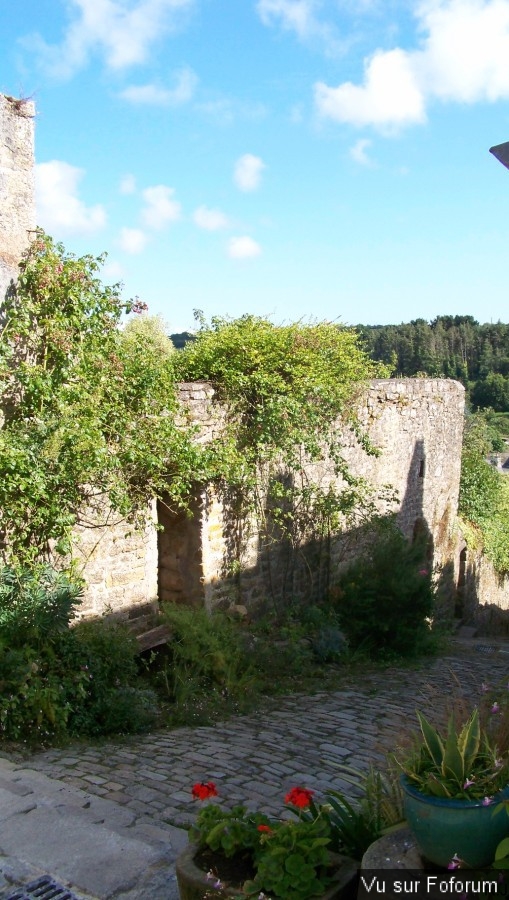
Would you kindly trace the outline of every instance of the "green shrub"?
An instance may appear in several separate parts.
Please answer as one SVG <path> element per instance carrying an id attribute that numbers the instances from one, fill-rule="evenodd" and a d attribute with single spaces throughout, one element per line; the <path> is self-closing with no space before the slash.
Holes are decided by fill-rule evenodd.
<path id="1" fill-rule="evenodd" d="M 171 712 L 172 721 L 195 723 L 207 721 L 219 710 L 238 709 L 237 704 L 255 689 L 257 679 L 253 664 L 252 655 L 248 652 L 242 631 L 229 617 L 222 613 L 208 614 L 205 609 L 166 604 L 163 608 L 163 616 L 172 628 L 172 637 L 165 656 L 159 661 L 155 677 L 159 688 L 163 688 L 172 705 Z"/>
<path id="2" fill-rule="evenodd" d="M 0 570 L 0 739 L 42 744 L 76 735 L 99 735 L 143 730 L 153 724 L 158 714 L 155 693 L 140 686 L 136 656 L 136 642 L 126 627 L 118 623 L 103 621 L 82 623 L 70 628 L 70 619 L 81 594 L 81 587 L 73 584 L 67 576 L 45 567 L 32 571 Z"/>
<path id="3" fill-rule="evenodd" d="M 32 570 L 6 567 L 0 571 L 0 637 L 11 647 L 22 647 L 26 644 L 36 645 L 42 641 L 52 641 L 56 634 L 66 630 L 82 598 L 82 585 L 71 582 L 66 574 L 57 572 L 48 566 L 41 566 Z"/>
<path id="4" fill-rule="evenodd" d="M 395 656 L 410 657 L 431 648 L 432 640 L 428 622 L 434 610 L 434 592 L 430 567 L 426 559 L 425 545 L 420 541 L 410 545 L 398 529 L 394 528 L 381 535 L 339 578 L 331 593 L 340 625 L 347 636 L 351 649 L 360 649 L 377 658 Z"/>

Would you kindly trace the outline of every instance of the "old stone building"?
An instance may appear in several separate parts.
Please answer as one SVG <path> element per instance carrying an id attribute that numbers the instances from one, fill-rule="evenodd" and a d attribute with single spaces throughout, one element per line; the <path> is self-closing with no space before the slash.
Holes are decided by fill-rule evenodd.
<path id="1" fill-rule="evenodd" d="M 169 512 L 163 503 L 153 504 L 154 527 L 137 536 L 122 523 L 91 531 L 81 529 L 75 542 L 89 588 L 84 612 L 95 615 L 107 606 L 117 610 L 153 598 L 205 605 L 209 608 L 241 602 L 250 606 L 264 601 L 269 590 L 282 593 L 281 574 L 285 567 L 284 547 L 272 548 L 269 554 L 261 544 L 254 528 L 237 561 L 241 566 L 235 577 L 229 576 L 231 548 L 228 537 L 229 524 L 223 504 L 210 488 L 203 488 L 197 497 L 193 517 Z M 368 455 L 349 430 L 341 430 L 344 455 L 352 472 L 379 488 L 389 485 L 395 489 L 398 499 L 392 506 L 400 527 L 409 540 L 423 532 L 430 537 L 430 561 L 439 566 L 455 562 L 457 537 L 455 530 L 459 485 L 464 403 L 464 389 L 458 382 L 441 379 L 407 379 L 373 381 L 358 403 L 360 419 L 381 455 Z M 210 384 L 182 385 L 181 398 L 201 427 L 202 440 L 221 427 Z M 321 548 L 310 547 L 303 565 L 293 568 L 291 596 L 313 598 L 318 590 L 313 574 L 320 567 L 312 564 Z M 332 567 L 339 565 L 358 551 L 358 538 L 354 529 L 332 543 Z M 326 480 L 332 476 L 325 463 L 317 475 Z"/>
<path id="2" fill-rule="evenodd" d="M 17 276 L 17 268 L 22 254 L 29 242 L 29 232 L 35 228 L 34 174 L 34 105 L 31 101 L 17 100 L 0 94 L 0 299 L 4 297 L 9 285 Z"/>
<path id="3" fill-rule="evenodd" d="M 429 536 L 430 562 L 449 569 L 452 583 L 459 579 L 465 607 L 472 609 L 478 602 L 502 606 L 507 599 L 507 581 L 489 577 L 485 561 L 469 554 L 456 528 L 465 391 L 459 383 L 439 378 L 374 381 L 359 400 L 359 418 L 381 455 L 368 456 L 349 431 L 342 432 L 344 455 L 352 471 L 379 488 L 390 484 L 399 498 L 392 506 L 402 530 L 410 541 L 420 532 Z M 227 515 L 224 506 L 209 487 L 198 490 L 192 518 L 170 512 L 163 502 L 152 503 L 152 522 L 142 535 L 108 515 L 99 527 L 75 529 L 75 552 L 88 585 L 82 615 L 98 615 L 107 609 L 126 611 L 158 598 L 209 606 L 226 605 L 240 599 L 247 604 L 261 601 L 267 589 L 267 572 L 271 575 L 271 590 L 281 590 L 281 576 L 285 563 L 283 547 L 265 551 L 254 528 L 239 555 L 240 569 L 232 577 Z M 16 266 L 36 224 L 33 175 L 34 106 L 29 102 L 0 96 L 0 299 L 16 276 Z M 213 391 L 209 384 L 182 385 L 181 399 L 200 428 L 203 441 L 220 427 L 221 413 L 214 404 Z M 358 537 L 354 529 L 341 539 L 332 542 L 330 565 L 338 565 L 358 549 Z M 308 566 L 293 569 L 291 592 L 312 597 L 318 586 Z M 332 477 L 325 464 L 317 475 L 325 480 Z M 309 547 L 310 559 L 320 548 Z"/>

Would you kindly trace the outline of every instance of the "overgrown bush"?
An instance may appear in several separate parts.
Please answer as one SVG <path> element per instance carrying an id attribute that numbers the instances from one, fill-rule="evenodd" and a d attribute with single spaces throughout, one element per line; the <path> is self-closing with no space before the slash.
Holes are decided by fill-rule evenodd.
<path id="1" fill-rule="evenodd" d="M 155 693 L 140 687 L 136 657 L 136 643 L 126 628 L 120 624 L 103 621 L 83 623 L 71 628 L 70 623 L 81 594 L 81 586 L 75 584 L 64 574 L 55 572 L 46 566 L 33 571 L 6 569 L 0 570 L 0 738 L 37 744 L 79 735 L 97 735 L 141 730 L 154 723 L 157 713 Z"/>
<path id="2" fill-rule="evenodd" d="M 487 459 L 492 447 L 490 429 L 484 416 L 477 414 L 467 420 L 463 450 L 459 502 L 459 514 L 473 524 L 481 535 L 484 552 L 498 572 L 503 573 L 509 572 L 509 548 L 507 537 L 509 522 L 509 485 L 507 478 L 490 465 Z"/>
<path id="3" fill-rule="evenodd" d="M 429 623 L 434 607 L 434 591 L 430 566 L 426 559 L 426 548 L 423 542 L 408 543 L 400 531 L 394 527 L 374 537 L 373 543 L 338 579 L 330 594 L 341 625 L 352 649 L 359 649 L 376 658 L 388 658 L 392 656 L 411 657 L 432 648 L 432 639 Z"/>
<path id="4" fill-rule="evenodd" d="M 199 723 L 208 720 L 218 710 L 224 711 L 236 709 L 239 703 L 257 689 L 257 674 L 242 631 L 224 614 L 219 613 L 211 615 L 204 609 L 167 604 L 163 608 L 163 616 L 172 628 L 172 637 L 165 655 L 151 666 L 159 690 L 163 689 L 170 703 L 170 717 L 173 722 Z"/>

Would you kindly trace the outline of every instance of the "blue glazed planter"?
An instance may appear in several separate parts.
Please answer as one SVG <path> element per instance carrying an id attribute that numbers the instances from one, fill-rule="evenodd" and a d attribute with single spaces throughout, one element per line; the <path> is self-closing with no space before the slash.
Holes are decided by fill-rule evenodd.
<path id="1" fill-rule="evenodd" d="M 423 858 L 438 866 L 446 868 L 455 854 L 471 868 L 479 868 L 489 865 L 493 862 L 497 845 L 505 837 L 509 835 L 509 820 L 505 812 L 492 815 L 498 802 L 509 797 L 509 787 L 497 794 L 494 803 L 484 807 L 481 800 L 471 801 L 459 799 L 439 798 L 423 794 L 403 776 L 402 780 L 404 813 Z"/>

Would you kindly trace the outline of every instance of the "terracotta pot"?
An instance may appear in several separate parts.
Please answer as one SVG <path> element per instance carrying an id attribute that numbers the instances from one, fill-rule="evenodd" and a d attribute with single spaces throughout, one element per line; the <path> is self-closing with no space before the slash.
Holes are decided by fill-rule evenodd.
<path id="1" fill-rule="evenodd" d="M 431 863 L 446 868 L 455 854 L 471 868 L 481 868 L 493 862 L 497 845 L 509 832 L 509 824 L 505 813 L 494 816 L 493 812 L 497 801 L 509 798 L 509 787 L 499 793 L 492 804 L 485 806 L 481 800 L 472 801 L 460 799 L 440 798 L 423 794 L 404 777 L 401 780 L 403 791 L 403 805 L 406 819 L 422 856 Z"/>
<path id="2" fill-rule="evenodd" d="M 224 887 L 218 890 L 214 888 L 211 880 L 206 877 L 206 873 L 195 864 L 195 856 L 198 850 L 197 845 L 191 843 L 178 857 L 176 863 L 176 871 L 180 900 L 211 900 L 217 898 L 229 898 L 239 897 L 239 887 Z M 324 894 L 316 896 L 313 900 L 354 900 L 357 888 L 358 863 L 348 857 L 331 854 L 331 864 L 334 868 L 333 881 Z"/>

